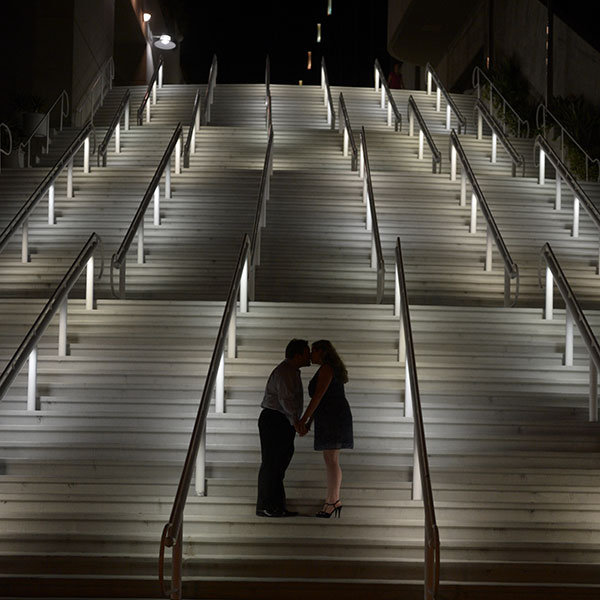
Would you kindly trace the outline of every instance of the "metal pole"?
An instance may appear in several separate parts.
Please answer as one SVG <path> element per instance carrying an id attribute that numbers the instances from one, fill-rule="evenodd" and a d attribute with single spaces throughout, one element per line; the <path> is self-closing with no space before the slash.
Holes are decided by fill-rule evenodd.
<path id="1" fill-rule="evenodd" d="M 67 171 L 67 198 L 73 198 L 73 159 L 71 159 L 68 164 Z"/>
<path id="2" fill-rule="evenodd" d="M 555 206 L 555 210 L 560 210 L 561 208 L 561 197 L 562 187 L 561 183 L 562 181 L 560 173 L 557 170 L 556 175 L 556 187 Z"/>
<path id="3" fill-rule="evenodd" d="M 545 154 L 542 148 L 540 148 L 539 161 L 539 179 L 538 181 L 540 185 L 544 185 L 545 181 Z"/>
<path id="4" fill-rule="evenodd" d="M 48 224 L 53 225 L 55 224 L 54 208 L 55 192 L 55 188 L 54 183 L 48 188 Z"/>
<path id="5" fill-rule="evenodd" d="M 480 140 L 482 139 L 483 127 L 483 121 L 482 116 L 480 111 L 478 111 L 477 130 L 477 139 Z"/>
<path id="6" fill-rule="evenodd" d="M 86 273 L 86 310 L 94 310 L 94 258 L 92 254 L 88 260 L 87 264 Z"/>
<path id="7" fill-rule="evenodd" d="M 494 165 L 497 161 L 497 136 L 495 132 L 493 132 L 492 135 L 492 146 L 491 161 Z"/>
<path id="8" fill-rule="evenodd" d="M 236 358 L 237 353 L 236 342 L 236 309 L 234 309 L 231 316 L 228 332 L 228 358 Z"/>
<path id="9" fill-rule="evenodd" d="M 449 131 L 451 127 L 451 109 L 450 104 L 447 104 L 446 111 L 446 129 Z"/>
<path id="10" fill-rule="evenodd" d="M 59 312 L 59 330 L 58 351 L 58 355 L 61 357 L 67 356 L 67 318 L 68 298 L 66 298 L 61 305 Z"/>
<path id="11" fill-rule="evenodd" d="M 573 318 L 568 308 L 566 308 L 565 335 L 565 345 L 564 366 L 573 366 L 573 324 L 574 326 Z"/>
<path id="12" fill-rule="evenodd" d="M 371 210 L 370 201 L 367 202 L 366 223 L 366 230 L 371 232 L 372 228 L 372 217 Z"/>
<path id="13" fill-rule="evenodd" d="M 85 138 L 84 145 L 84 167 L 83 172 L 87 174 L 88 173 L 90 173 L 90 143 L 89 136 Z"/>
<path id="14" fill-rule="evenodd" d="M 121 120 L 119 119 L 115 129 L 115 153 L 118 154 L 120 153 L 120 128 Z"/>
<path id="15" fill-rule="evenodd" d="M 22 226 L 22 246 L 21 259 L 23 263 L 28 263 L 30 259 L 28 251 L 28 219 L 25 219 Z"/>
<path id="16" fill-rule="evenodd" d="M 181 174 L 181 137 L 179 137 L 176 143 L 175 150 L 175 174 Z"/>
<path id="17" fill-rule="evenodd" d="M 589 392 L 589 418 L 590 422 L 594 422 L 598 421 L 598 372 L 595 364 L 590 357 L 589 381 L 590 385 Z"/>
<path id="18" fill-rule="evenodd" d="M 547 320 L 553 320 L 553 276 L 551 270 L 547 265 L 546 270 L 545 297 L 545 314 L 544 318 Z"/>
<path id="19" fill-rule="evenodd" d="M 461 187 L 460 202 L 460 206 L 462 207 L 466 206 L 466 175 L 464 171 L 465 170 L 461 170 Z"/>
<path id="20" fill-rule="evenodd" d="M 124 130 L 127 131 L 130 129 L 130 101 L 128 100 L 125 108 L 124 115 Z"/>
<path id="21" fill-rule="evenodd" d="M 477 225 L 477 199 L 476 195 L 472 192 L 471 205 L 471 210 L 470 229 L 470 233 L 472 234 L 476 233 Z"/>
<path id="22" fill-rule="evenodd" d="M 216 413 L 224 413 L 224 354 L 222 351 L 219 363 L 216 380 L 215 389 L 215 409 Z"/>
<path id="23" fill-rule="evenodd" d="M 409 373 L 409 367 L 408 360 L 405 360 L 405 395 L 404 412 L 404 416 L 408 418 L 413 418 L 414 414 L 413 415 L 412 396 L 412 392 Z"/>
<path id="24" fill-rule="evenodd" d="M 579 214 L 580 204 L 579 199 L 575 196 L 573 206 L 573 222 L 572 237 L 579 237 Z"/>
<path id="25" fill-rule="evenodd" d="M 395 275 L 395 292 L 394 313 L 395 317 L 400 315 L 400 289 L 398 273 L 397 266 L 394 271 Z"/>
<path id="26" fill-rule="evenodd" d="M 413 470 L 412 493 L 412 500 L 422 500 L 422 483 L 420 466 L 418 458 L 418 453 L 416 433 L 416 424 L 413 430 Z"/>
<path id="27" fill-rule="evenodd" d="M 160 188 L 158 184 L 154 191 L 153 197 L 154 215 L 154 226 L 160 226 L 161 222 L 160 211 Z"/>
<path id="28" fill-rule="evenodd" d="M 137 260 L 138 264 L 144 264 L 145 260 L 144 259 L 144 219 L 142 219 L 138 228 L 137 251 Z"/>
<path id="29" fill-rule="evenodd" d="M 427 95 L 431 95 L 432 91 L 432 75 L 430 71 L 428 71 L 427 74 Z"/>
<path id="30" fill-rule="evenodd" d="M 457 167 L 457 154 L 456 149 L 454 145 L 452 145 L 451 150 L 451 162 L 450 179 L 451 181 L 455 181 L 456 177 Z"/>
<path id="31" fill-rule="evenodd" d="M 486 249 L 485 272 L 491 272 L 492 268 L 492 249 L 493 249 L 492 245 L 493 237 L 492 237 L 489 225 L 487 226 L 486 241 Z"/>
<path id="32" fill-rule="evenodd" d="M 414 136 L 414 111 L 409 107 L 408 112 L 409 110 L 408 118 L 409 116 L 409 136 L 412 137 Z"/>
<path id="33" fill-rule="evenodd" d="M 419 138 L 418 155 L 418 159 L 421 160 L 423 159 L 424 137 L 424 135 L 422 129 L 421 128 L 419 131 Z"/>
<path id="34" fill-rule="evenodd" d="M 240 312 L 244 313 L 248 312 L 248 256 L 244 263 L 240 284 Z"/>
<path id="35" fill-rule="evenodd" d="M 441 89 L 438 87 L 436 91 L 436 112 L 440 112 L 441 110 Z"/>
<path id="36" fill-rule="evenodd" d="M 148 100 L 146 103 L 146 122 L 149 123 L 150 123 L 151 115 L 151 109 L 150 104 L 151 104 Z"/>
<path id="37" fill-rule="evenodd" d="M 195 488 L 197 496 L 202 496 L 206 495 L 206 480 L 205 473 L 206 451 L 206 420 L 200 437 L 200 441 L 198 451 L 196 458 L 195 481 Z"/>
<path id="38" fill-rule="evenodd" d="M 37 410 L 37 400 L 36 396 L 37 384 L 37 359 L 38 349 L 36 345 L 32 350 L 29 357 L 28 372 L 27 411 L 33 411 Z"/>
<path id="39" fill-rule="evenodd" d="M 346 157 L 348 156 L 348 147 L 349 137 L 348 130 L 346 126 L 344 126 L 343 137 L 343 156 Z"/>
<path id="40" fill-rule="evenodd" d="M 156 105 L 157 101 L 157 83 L 155 80 L 152 86 L 152 104 L 155 105 Z"/>
<path id="41" fill-rule="evenodd" d="M 165 171 L 165 198 L 170 200 L 171 196 L 171 158 L 168 159 Z"/>

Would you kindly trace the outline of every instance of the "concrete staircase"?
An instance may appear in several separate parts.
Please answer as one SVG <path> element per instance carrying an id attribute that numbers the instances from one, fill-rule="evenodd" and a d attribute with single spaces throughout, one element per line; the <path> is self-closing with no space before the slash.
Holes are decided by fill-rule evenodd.
<path id="1" fill-rule="evenodd" d="M 568 238 L 568 207 L 556 214 L 549 201 L 554 182 L 538 187 L 530 162 L 525 178 L 511 178 L 507 160 L 489 165 L 489 137 L 477 142 L 471 129 L 461 139 L 522 275 L 518 308 L 501 308 L 501 269 L 483 272 L 484 234 L 468 235 L 468 209 L 458 208 L 459 183 L 449 182 L 447 134 L 424 92 L 413 92 L 445 156 L 442 174 L 432 176 L 429 163 L 416 160 L 416 140 L 387 128 L 374 90 L 342 88 L 354 129 L 366 128 L 387 268 L 386 302 L 374 306 L 376 276 L 369 266 L 370 234 L 365 231 L 361 181 L 341 153 L 341 136 L 328 129 L 319 88 L 272 85 L 275 159 L 255 302 L 238 319 L 238 358 L 226 360 L 226 413 L 208 415 L 207 496 L 189 495 L 184 526 L 184 598 L 368 598 L 422 598 L 423 506 L 411 498 L 413 423 L 404 416 L 404 368 L 398 361 L 398 319 L 392 315 L 393 245 L 400 234 L 405 258 L 422 401 L 442 551 L 441 598 L 597 598 L 600 591 L 599 425 L 587 422 L 588 358 L 576 335 L 574 367 L 562 367 L 564 312 L 544 322 L 536 279 L 537 245 L 550 240 L 587 307 L 592 328 L 600 327 L 594 291 L 597 284 L 591 257 L 595 234 L 583 223 L 580 239 Z M 263 86 L 217 86 L 211 126 L 202 128 L 189 170 L 173 178 L 173 200 L 162 200 L 164 223 L 156 230 L 147 221 L 147 263 L 128 263 L 128 299 L 111 299 L 106 273 L 100 284 L 97 310 L 87 311 L 79 298 L 69 302 L 69 357 L 56 357 L 57 324 L 51 326 L 40 345 L 39 412 L 25 412 L 26 373 L 20 375 L 0 406 L 0 575 L 4 597 L 159 597 L 156 564 L 161 530 L 169 515 L 242 234 L 252 227 L 266 142 Z M 57 225 L 46 225 L 43 202 L 32 221 L 32 263 L 18 263 L 19 239 L 0 256 L 0 356 L 5 365 L 91 229 L 103 235 L 106 257 L 117 248 L 177 121 L 189 124 L 196 87 L 164 86 L 150 122 L 123 134 L 123 154 L 109 153 L 108 166 L 75 175 L 76 197 L 68 201 L 57 194 Z M 355 450 L 342 452 L 344 513 L 341 520 L 319 521 L 310 517 L 322 503 L 325 468 L 309 437 L 300 439 L 286 480 L 289 503 L 303 516 L 278 520 L 257 519 L 254 508 L 260 450 L 256 422 L 265 382 L 290 337 L 331 338 L 349 368 L 347 392 L 354 416 Z M 5 171 L 0 182 L 2 224 L 9 220 L 74 131 L 56 139 L 46 163 L 27 172 Z M 96 118 L 100 135 L 125 90 L 115 88 Z M 468 119 L 473 98 L 456 96 Z M 408 92 L 398 91 L 398 104 L 404 111 Z M 305 385 L 315 369 L 303 370 Z"/>

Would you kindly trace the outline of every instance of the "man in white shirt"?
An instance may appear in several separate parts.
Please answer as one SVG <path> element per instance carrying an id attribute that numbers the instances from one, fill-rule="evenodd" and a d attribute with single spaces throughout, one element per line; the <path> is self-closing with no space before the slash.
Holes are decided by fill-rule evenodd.
<path id="1" fill-rule="evenodd" d="M 310 349 L 306 340 L 292 339 L 286 347 L 285 358 L 272 372 L 267 382 L 264 397 L 261 404 L 262 410 L 258 422 L 261 444 L 261 465 L 258 477 L 258 491 L 256 509 L 257 516 L 266 517 L 277 517 L 296 516 L 297 513 L 287 510 L 285 492 L 283 482 L 286 470 L 294 453 L 294 440 L 296 432 L 303 436 L 306 432 L 305 426 L 298 424 L 303 410 L 303 389 L 299 368 L 310 365 Z"/>

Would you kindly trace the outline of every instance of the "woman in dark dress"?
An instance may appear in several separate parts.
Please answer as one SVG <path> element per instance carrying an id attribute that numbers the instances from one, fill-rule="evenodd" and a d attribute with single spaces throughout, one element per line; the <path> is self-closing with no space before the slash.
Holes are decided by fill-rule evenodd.
<path id="1" fill-rule="evenodd" d="M 339 453 L 341 448 L 353 448 L 353 436 L 352 415 L 344 391 L 344 385 L 348 380 L 347 370 L 332 344 L 325 339 L 313 343 L 311 351 L 311 363 L 322 365 L 310 382 L 308 389 L 311 400 L 300 421 L 302 425 L 308 426 L 314 417 L 314 449 L 323 451 L 327 474 L 327 494 L 323 509 L 315 515 L 321 518 L 328 518 L 332 515 L 340 517 L 342 505 L 340 499 L 340 492 L 342 473 L 339 463 Z"/>

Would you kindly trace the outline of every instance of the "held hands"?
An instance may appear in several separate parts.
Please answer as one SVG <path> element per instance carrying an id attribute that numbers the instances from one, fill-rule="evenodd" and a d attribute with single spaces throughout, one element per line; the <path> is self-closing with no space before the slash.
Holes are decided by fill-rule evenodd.
<path id="1" fill-rule="evenodd" d="M 306 424 L 302 421 L 296 421 L 294 425 L 296 431 L 300 437 L 302 437 L 308 433 L 309 429 Z"/>

